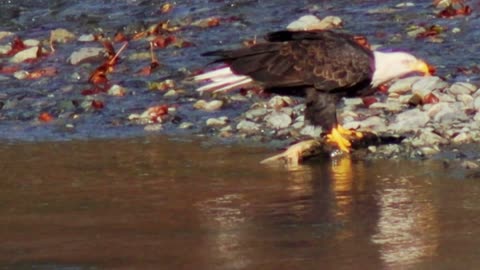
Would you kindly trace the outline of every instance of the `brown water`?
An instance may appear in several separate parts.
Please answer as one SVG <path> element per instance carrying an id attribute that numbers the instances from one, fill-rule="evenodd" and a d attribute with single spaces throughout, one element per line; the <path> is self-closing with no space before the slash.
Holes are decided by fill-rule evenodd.
<path id="1" fill-rule="evenodd" d="M 332 162 L 320 159 L 312 161 L 295 171 L 287 171 L 283 168 L 261 166 L 258 161 L 273 153 L 271 149 L 253 148 L 242 146 L 216 146 L 198 141 L 144 138 L 140 139 L 8 144 L 0 145 L 0 269 L 276 269 L 479 269 L 480 262 L 480 181 L 473 176 L 467 177 L 439 161 L 384 161 L 354 162 L 346 158 Z"/>

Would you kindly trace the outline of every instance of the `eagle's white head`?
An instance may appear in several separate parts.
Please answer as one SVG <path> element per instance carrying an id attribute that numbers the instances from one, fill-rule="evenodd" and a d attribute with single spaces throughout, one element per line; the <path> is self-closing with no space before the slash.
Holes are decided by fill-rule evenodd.
<path id="1" fill-rule="evenodd" d="M 423 61 L 410 54 L 403 52 L 384 52 L 374 51 L 375 69 L 372 79 L 371 85 L 374 87 L 378 86 L 391 80 L 408 74 L 416 72 L 420 73 L 424 75 L 430 75 L 430 67 Z"/>

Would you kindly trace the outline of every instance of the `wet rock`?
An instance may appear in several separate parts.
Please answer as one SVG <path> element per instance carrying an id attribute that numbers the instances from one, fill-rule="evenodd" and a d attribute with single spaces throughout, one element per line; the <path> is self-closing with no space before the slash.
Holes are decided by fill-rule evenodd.
<path id="1" fill-rule="evenodd" d="M 242 120 L 237 124 L 236 129 L 240 131 L 248 134 L 252 134 L 257 132 L 260 131 L 260 125 L 251 121 L 246 120 Z"/>
<path id="2" fill-rule="evenodd" d="M 408 132 L 419 128 L 423 128 L 427 123 L 430 119 L 426 112 L 422 111 L 419 108 L 403 112 L 397 115 L 393 124 L 387 127 L 389 128 L 387 129 L 400 133 Z"/>
<path id="3" fill-rule="evenodd" d="M 477 90 L 477 87 L 474 85 L 469 83 L 463 82 L 457 82 L 455 83 L 449 87 L 447 92 L 454 95 L 460 95 L 465 94 L 469 95 L 473 93 Z"/>
<path id="4" fill-rule="evenodd" d="M 267 112 L 268 112 L 266 108 L 257 108 L 249 110 L 245 113 L 245 117 L 250 120 L 254 120 L 255 121 L 267 114 Z"/>
<path id="5" fill-rule="evenodd" d="M 464 160 L 460 165 L 462 165 L 460 166 L 466 169 L 476 169 L 480 168 L 480 166 L 478 162 L 468 160 Z"/>
<path id="6" fill-rule="evenodd" d="M 223 101 L 219 100 L 213 100 L 208 102 L 204 100 L 199 100 L 192 106 L 197 109 L 207 111 L 209 112 L 219 110 L 223 105 Z"/>
<path id="7" fill-rule="evenodd" d="M 447 144 L 448 140 L 435 133 L 434 133 L 432 129 L 421 129 L 423 130 L 419 130 L 419 134 L 418 134 L 410 140 L 411 145 L 418 147 L 423 146 L 429 146 L 443 144 Z"/>
<path id="8" fill-rule="evenodd" d="M 312 125 L 306 125 L 300 132 L 300 134 L 305 136 L 309 136 L 313 138 L 320 138 L 321 134 L 322 134 L 323 130 L 321 127 L 317 127 Z"/>
<path id="9" fill-rule="evenodd" d="M 72 53 L 68 59 L 69 63 L 73 65 L 78 65 L 87 62 L 95 61 L 104 59 L 105 50 L 104 48 L 90 47 L 84 47 L 79 50 Z"/>
<path id="10" fill-rule="evenodd" d="M 16 63 L 20 63 L 28 59 L 33 59 L 37 58 L 37 54 L 39 49 L 39 47 L 30 47 L 32 48 L 28 48 L 17 53 L 10 59 L 11 62 Z"/>
<path id="11" fill-rule="evenodd" d="M 296 31 L 309 30 L 317 30 L 332 29 L 340 27 L 342 24 L 342 20 L 340 17 L 332 16 L 328 16 L 321 20 L 317 17 L 313 15 L 305 15 L 294 21 L 290 23 L 287 27 L 288 30 Z"/>
<path id="12" fill-rule="evenodd" d="M 207 126 L 212 127 L 222 127 L 226 125 L 227 125 L 228 119 L 228 117 L 224 116 L 217 118 L 211 118 L 207 119 L 206 124 Z"/>
<path id="13" fill-rule="evenodd" d="M 407 93 L 411 91 L 412 87 L 413 84 L 422 78 L 423 77 L 417 76 L 412 76 L 414 77 L 409 77 L 397 80 L 389 87 L 388 92 L 389 94 L 394 93 L 396 93 L 402 95 Z"/>
<path id="14" fill-rule="evenodd" d="M 288 127 L 292 123 L 292 119 L 291 118 L 288 114 L 281 112 L 280 112 L 275 111 L 265 117 L 265 121 L 267 122 L 267 125 L 275 129 L 280 129 Z"/>
<path id="15" fill-rule="evenodd" d="M 52 31 L 51 32 L 50 40 L 55 42 L 64 43 L 66 43 L 75 40 L 76 36 L 71 32 L 67 30 L 62 28 L 59 28 Z"/>
<path id="16" fill-rule="evenodd" d="M 193 127 L 194 125 L 193 123 L 189 122 L 182 122 L 179 126 L 180 129 L 189 129 Z"/>

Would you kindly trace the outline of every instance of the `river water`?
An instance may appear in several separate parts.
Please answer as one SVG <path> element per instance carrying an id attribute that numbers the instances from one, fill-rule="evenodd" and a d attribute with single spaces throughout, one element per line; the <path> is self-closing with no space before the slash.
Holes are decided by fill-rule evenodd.
<path id="1" fill-rule="evenodd" d="M 0 187 L 0 269 L 320 269 L 473 269 L 480 265 L 479 249 L 480 241 L 480 179 L 443 161 L 356 161 L 346 158 L 335 160 L 321 159 L 311 160 L 296 170 L 289 171 L 282 167 L 266 167 L 258 162 L 272 153 L 270 149 L 232 145 L 214 147 L 210 141 L 184 138 L 153 137 L 122 140 L 96 140 L 50 143 L 13 143 L 0 145 L 2 176 Z"/>

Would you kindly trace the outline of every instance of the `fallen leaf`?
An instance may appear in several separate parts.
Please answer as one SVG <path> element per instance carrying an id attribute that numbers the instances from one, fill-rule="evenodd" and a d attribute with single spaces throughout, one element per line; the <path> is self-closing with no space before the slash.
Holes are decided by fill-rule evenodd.
<path id="1" fill-rule="evenodd" d="M 38 120 L 42 122 L 49 122 L 53 120 L 55 118 L 52 115 L 47 112 L 45 112 L 41 113 L 38 117 Z"/>
<path id="2" fill-rule="evenodd" d="M 91 104 L 92 108 L 96 109 L 100 110 L 98 109 L 103 109 L 104 107 L 104 103 L 102 101 L 98 100 L 92 100 Z"/>

